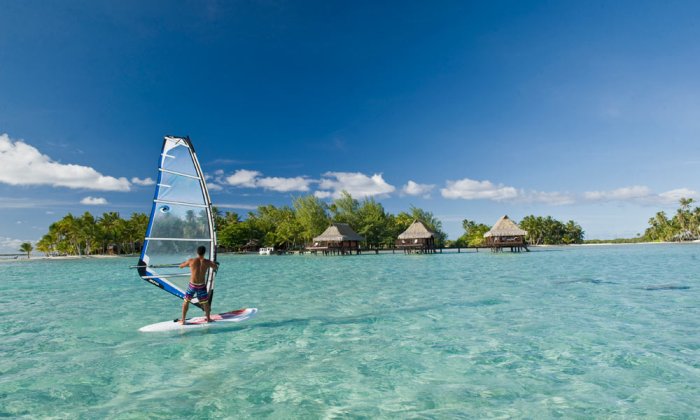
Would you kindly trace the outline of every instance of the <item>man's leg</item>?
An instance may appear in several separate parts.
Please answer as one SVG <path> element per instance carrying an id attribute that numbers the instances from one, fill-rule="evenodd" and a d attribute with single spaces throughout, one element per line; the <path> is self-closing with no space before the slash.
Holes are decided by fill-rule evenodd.
<path id="1" fill-rule="evenodd" d="M 201 286 L 203 287 L 198 291 L 197 297 L 200 301 L 202 305 L 205 312 L 205 318 L 207 322 L 211 322 L 210 313 L 210 297 L 207 291 L 205 286 Z"/>
<path id="2" fill-rule="evenodd" d="M 204 304 L 206 317 L 207 322 L 211 322 L 212 321 L 210 317 L 210 310 L 211 306 L 209 301 L 208 301 Z"/>
<path id="3" fill-rule="evenodd" d="M 186 314 L 188 310 L 189 302 L 188 300 L 184 300 L 182 308 L 182 317 L 180 321 L 181 325 L 185 325 L 186 321 Z"/>

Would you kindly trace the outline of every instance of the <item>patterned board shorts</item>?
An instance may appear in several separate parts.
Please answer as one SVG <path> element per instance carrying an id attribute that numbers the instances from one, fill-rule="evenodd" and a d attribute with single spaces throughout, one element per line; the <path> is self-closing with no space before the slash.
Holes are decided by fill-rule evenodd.
<path id="1" fill-rule="evenodd" d="M 207 302 L 209 298 L 206 286 L 205 284 L 197 285 L 190 282 L 188 286 L 187 290 L 185 294 L 185 301 L 190 302 L 195 295 L 200 303 Z"/>

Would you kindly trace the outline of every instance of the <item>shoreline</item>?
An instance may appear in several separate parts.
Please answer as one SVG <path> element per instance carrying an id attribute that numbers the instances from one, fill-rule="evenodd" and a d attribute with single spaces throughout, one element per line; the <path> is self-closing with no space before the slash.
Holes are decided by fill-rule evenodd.
<path id="1" fill-rule="evenodd" d="M 617 246 L 622 245 L 669 245 L 667 244 L 676 245 L 685 245 L 696 244 L 700 243 L 700 240 L 695 240 L 693 241 L 683 241 L 679 242 L 675 241 L 661 241 L 631 242 L 626 243 L 608 242 L 594 243 L 574 244 L 569 245 L 571 246 L 602 246 L 613 245 Z M 550 245 L 553 246 L 568 246 L 566 245 Z"/>
<path id="2" fill-rule="evenodd" d="M 75 255 L 57 256 L 32 256 L 30 259 L 25 256 L 20 256 L 17 258 L 0 258 L 0 263 L 7 262 L 16 262 L 20 261 L 24 262 L 39 261 L 51 261 L 89 259 L 101 259 L 124 258 L 129 258 L 138 257 L 138 255 L 131 254 L 133 255 L 85 255 L 79 256 Z"/>
<path id="3" fill-rule="evenodd" d="M 25 256 L 18 256 L 18 258 L 0 258 L 0 263 L 18 262 L 78 260 L 83 259 L 103 259 L 126 258 L 138 258 L 139 254 L 127 254 L 125 255 L 85 255 L 79 256 L 75 255 L 55 256 L 37 256 L 29 258 Z M 676 242 L 646 242 L 624 243 L 616 243 L 612 242 L 606 243 L 597 243 L 546 245 L 530 245 L 529 248 L 555 248 L 578 247 L 624 246 L 649 245 L 687 245 L 700 244 L 700 240 Z M 222 252 L 218 255 L 260 255 L 256 252 L 241 253 L 237 252 Z M 477 253 L 476 248 L 460 248 L 462 253 Z M 443 248 L 444 253 L 457 253 L 458 248 Z M 392 253 L 391 249 L 379 250 L 379 254 L 385 254 Z M 374 250 L 363 251 L 363 255 L 374 254 Z M 295 253 L 287 253 L 282 255 L 297 255 L 296 251 Z M 403 254 L 403 252 L 396 251 L 395 254 Z M 481 250 L 485 251 L 489 248 L 480 248 Z"/>

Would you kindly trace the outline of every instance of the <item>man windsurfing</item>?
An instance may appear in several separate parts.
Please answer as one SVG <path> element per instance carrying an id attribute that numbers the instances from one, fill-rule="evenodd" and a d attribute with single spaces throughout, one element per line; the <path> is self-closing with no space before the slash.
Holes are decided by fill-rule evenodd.
<path id="1" fill-rule="evenodd" d="M 206 247 L 200 245 L 197 249 L 198 258 L 191 258 L 179 265 L 180 268 L 190 267 L 191 272 L 191 276 L 189 284 L 185 294 L 182 309 L 182 317 L 179 324 L 186 325 L 186 315 L 191 299 L 196 296 L 198 300 L 202 305 L 205 311 L 207 322 L 212 322 L 210 315 L 210 304 L 205 277 L 208 269 L 218 270 L 218 265 L 214 262 L 204 258 L 206 251 Z"/>

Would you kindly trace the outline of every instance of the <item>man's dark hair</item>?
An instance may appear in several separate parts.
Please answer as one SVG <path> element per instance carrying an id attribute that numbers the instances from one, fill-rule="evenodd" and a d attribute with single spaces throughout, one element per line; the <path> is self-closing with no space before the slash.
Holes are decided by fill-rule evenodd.
<path id="1" fill-rule="evenodd" d="M 206 247 L 204 246 L 199 246 L 197 249 L 197 254 L 200 256 L 204 256 L 204 255 L 206 252 Z"/>

